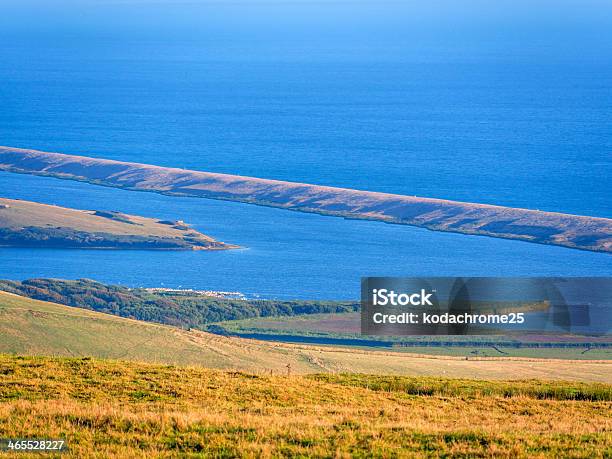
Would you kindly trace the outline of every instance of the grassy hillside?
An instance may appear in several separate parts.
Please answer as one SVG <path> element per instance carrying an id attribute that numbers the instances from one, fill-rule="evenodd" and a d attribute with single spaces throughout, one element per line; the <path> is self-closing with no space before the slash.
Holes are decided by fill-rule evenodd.
<path id="1" fill-rule="evenodd" d="M 490 359 L 423 356 L 405 353 L 371 351 L 353 348 L 296 345 L 219 336 L 193 330 L 189 331 L 171 327 L 132 320 L 71 307 L 29 299 L 0 291 L 0 353 L 28 355 L 83 356 L 144 361 L 171 364 L 198 365 L 211 368 L 243 370 L 263 374 L 285 374 L 289 364 L 292 374 L 354 372 L 363 373 L 426 376 L 442 376 L 485 379 L 535 378 L 557 380 L 598 381 L 612 381 L 612 363 L 605 361 L 576 361 L 494 358 Z"/>
<path id="2" fill-rule="evenodd" d="M 322 457 L 562 457 L 608 457 L 612 454 L 611 385 L 567 383 L 545 384 L 537 381 L 495 382 L 425 378 L 396 378 L 353 375 L 263 376 L 248 373 L 86 359 L 44 358 L 0 356 L 0 438 L 64 438 L 69 448 L 66 457 L 186 457 L 277 457 L 281 456 Z"/>
<path id="3" fill-rule="evenodd" d="M 132 289 L 120 286 L 104 284 L 90 280 L 31 279 L 21 282 L 0 280 L 0 290 L 36 299 L 63 304 L 145 321 L 166 324 L 188 329 L 195 328 L 220 334 L 255 334 L 262 339 L 301 341 L 305 338 L 311 339 L 317 344 L 322 344 L 331 338 L 334 345 L 372 347 L 389 342 L 388 350 L 393 343 L 395 350 L 413 353 L 436 355 L 448 355 L 468 357 L 525 357 L 591 360 L 612 359 L 612 349 L 597 347 L 603 339 L 609 341 L 609 337 L 540 336 L 522 336 L 510 338 L 511 343 L 524 345 L 537 338 L 540 342 L 555 343 L 555 348 L 537 348 L 505 346 L 509 339 L 505 337 L 497 340 L 494 345 L 483 345 L 484 341 L 490 342 L 496 338 L 490 336 L 472 337 L 395 337 L 361 336 L 360 330 L 359 302 L 260 300 L 212 297 L 202 293 L 190 291 L 153 291 L 146 289 Z M 439 344 L 447 341 L 462 342 L 461 347 Z M 479 345 L 465 344 L 466 339 L 470 342 L 481 341 Z M 570 343 L 579 347 L 562 348 Z"/>
<path id="4" fill-rule="evenodd" d="M 0 198 L 0 246 L 23 247 L 64 248 L 146 249 L 227 249 L 236 247 L 218 241 L 197 231 L 180 221 L 163 221 L 111 211 L 80 210 L 25 201 Z"/>
<path id="5" fill-rule="evenodd" d="M 312 371 L 316 369 L 301 363 L 299 354 L 288 356 L 268 345 L 255 343 L 244 340 L 227 338 L 196 331 L 191 331 L 112 316 L 82 309 L 28 299 L 0 291 L 0 352 L 33 355 L 93 356 L 105 358 L 128 359 L 178 364 L 195 364 L 215 368 L 268 369 L 282 371 L 289 362 L 299 371 Z"/>

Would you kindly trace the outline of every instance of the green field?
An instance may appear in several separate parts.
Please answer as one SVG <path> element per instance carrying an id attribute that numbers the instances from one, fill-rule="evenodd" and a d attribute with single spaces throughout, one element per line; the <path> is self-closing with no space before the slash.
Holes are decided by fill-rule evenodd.
<path id="1" fill-rule="evenodd" d="M 530 381 L 484 381 L 355 375 L 265 376 L 241 372 L 85 359 L 9 357 L 0 355 L 0 438 L 64 438 L 70 451 L 63 457 L 311 457 L 570 457 L 582 458 L 609 457 L 612 453 L 611 385 Z"/>
<path id="2" fill-rule="evenodd" d="M 423 337 L 395 337 L 365 336 L 360 334 L 360 313 L 348 313 L 340 314 L 316 314 L 287 317 L 259 317 L 221 322 L 214 324 L 231 334 L 242 335 L 256 334 L 264 336 L 272 336 L 280 341 L 284 338 L 290 341 L 300 337 L 319 339 L 331 338 L 336 340 L 355 339 L 370 341 L 374 344 L 378 341 L 390 341 L 398 343 L 391 350 L 404 353 L 439 355 L 473 358 L 478 357 L 515 357 L 583 360 L 612 360 L 612 349 L 584 346 L 576 348 L 555 347 L 551 348 L 507 347 L 501 345 L 489 346 L 433 346 L 417 345 L 423 341 L 450 341 L 459 342 L 463 340 L 476 341 L 509 340 L 505 337 L 475 336 L 463 337 L 459 336 Z M 567 336 L 567 341 L 576 338 Z M 560 336 L 555 336 L 555 340 L 560 340 Z M 411 343 L 402 347 L 402 343 Z M 367 347 L 367 344 L 359 347 Z M 601 338 L 594 338 L 601 341 Z"/>

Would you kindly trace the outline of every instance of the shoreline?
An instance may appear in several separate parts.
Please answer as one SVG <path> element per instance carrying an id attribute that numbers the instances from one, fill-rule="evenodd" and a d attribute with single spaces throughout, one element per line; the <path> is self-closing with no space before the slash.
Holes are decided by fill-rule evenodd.
<path id="1" fill-rule="evenodd" d="M 10 172 L 52 177 L 129 190 L 155 192 L 171 196 L 194 197 L 231 201 L 348 219 L 371 220 L 394 224 L 402 224 L 437 231 L 494 237 L 612 254 L 612 219 L 489 205 L 348 189 L 172 168 L 125 162 L 4 147 L 0 147 L 0 170 Z"/>

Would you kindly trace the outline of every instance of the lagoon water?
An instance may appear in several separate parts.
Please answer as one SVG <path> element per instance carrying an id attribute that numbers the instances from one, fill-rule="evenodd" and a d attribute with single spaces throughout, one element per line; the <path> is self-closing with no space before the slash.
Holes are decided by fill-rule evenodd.
<path id="1" fill-rule="evenodd" d="M 423 7 L 409 2 L 195 2 L 179 4 L 146 1 L 58 3 L 53 6 L 31 0 L 7 8 L 0 19 L 0 144 L 201 170 L 605 217 L 612 217 L 612 8 L 604 3 L 566 2 L 541 2 L 536 9 L 527 2 L 469 2 L 460 9 L 450 0 Z M 224 252 L 146 252 L 0 249 L 0 278 L 23 279 L 33 277 L 89 278 L 132 286 L 159 286 L 241 291 L 251 295 L 285 298 L 357 298 L 360 276 L 423 275 L 612 275 L 612 256 L 475 236 L 437 233 L 415 228 L 310 215 L 235 203 L 130 192 L 60 180 L 0 173 L 0 195 L 87 209 L 108 209 L 187 221 L 205 233 L 246 248 Z"/>

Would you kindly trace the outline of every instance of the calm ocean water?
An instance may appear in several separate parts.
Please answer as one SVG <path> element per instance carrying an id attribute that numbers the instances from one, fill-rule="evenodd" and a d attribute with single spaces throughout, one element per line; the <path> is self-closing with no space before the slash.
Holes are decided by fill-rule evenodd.
<path id="1" fill-rule="evenodd" d="M 89 1 L 51 5 L 29 1 L 6 7 L 0 19 L 0 144 L 194 169 L 606 217 L 611 217 L 612 137 L 612 7 L 601 2 L 541 2 L 537 8 L 521 2 L 471 2 L 459 8 L 450 0 L 426 7 L 406 2 L 192 2 L 176 4 L 141 1 L 113 2 Z M 0 195 L 89 209 L 111 209 L 164 218 L 182 219 L 219 239 L 246 247 L 242 250 L 225 252 L 133 252 L 0 249 L 0 278 L 83 277 L 135 286 L 161 286 L 229 290 L 286 298 L 357 298 L 361 275 L 612 275 L 611 256 L 481 237 L 436 233 L 413 228 L 308 215 L 239 204 L 121 191 L 72 182 L 0 173 Z"/>

